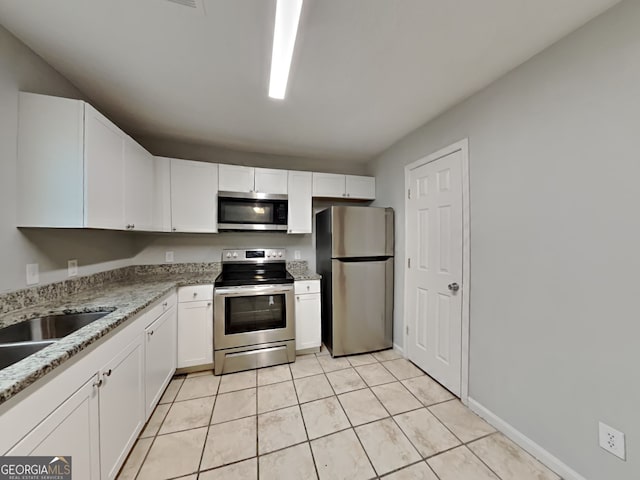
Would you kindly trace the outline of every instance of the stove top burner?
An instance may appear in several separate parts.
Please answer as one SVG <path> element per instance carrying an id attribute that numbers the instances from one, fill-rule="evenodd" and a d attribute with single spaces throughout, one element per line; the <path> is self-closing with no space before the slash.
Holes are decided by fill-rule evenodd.
<path id="1" fill-rule="evenodd" d="M 216 287 L 241 286 L 275 284 L 286 284 L 295 282 L 293 276 L 286 271 L 285 249 L 250 249 L 248 250 L 224 250 L 222 256 L 222 271 L 214 282 Z"/>

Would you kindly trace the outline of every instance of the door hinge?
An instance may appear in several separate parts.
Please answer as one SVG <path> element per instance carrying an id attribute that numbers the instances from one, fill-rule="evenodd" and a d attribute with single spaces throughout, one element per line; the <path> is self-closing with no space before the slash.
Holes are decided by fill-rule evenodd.
<path id="1" fill-rule="evenodd" d="M 409 335 L 409 327 L 407 324 L 406 329 L 406 335 Z"/>
<path id="2" fill-rule="evenodd" d="M 412 190 L 408 189 L 408 194 L 407 198 L 410 199 L 411 197 L 411 191 Z"/>
<path id="3" fill-rule="evenodd" d="M 411 261 L 409 257 L 408 260 L 408 265 L 407 263 L 408 268 L 411 268 Z"/>

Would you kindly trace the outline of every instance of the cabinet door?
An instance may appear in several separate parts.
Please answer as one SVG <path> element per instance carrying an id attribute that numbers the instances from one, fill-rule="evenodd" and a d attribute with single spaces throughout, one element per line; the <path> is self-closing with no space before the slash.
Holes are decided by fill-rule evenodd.
<path id="1" fill-rule="evenodd" d="M 126 347 L 107 364 L 100 372 L 100 377 L 103 383 L 100 388 L 99 399 L 101 479 L 114 479 L 137 438 L 144 424 L 144 358 L 142 333 L 136 339 Z"/>
<path id="2" fill-rule="evenodd" d="M 296 316 L 296 350 L 301 350 L 320 347 L 321 343 L 321 335 L 320 294 L 311 294 L 297 295 L 295 312 Z"/>
<path id="3" fill-rule="evenodd" d="M 176 369 L 177 347 L 176 331 L 177 327 L 177 309 L 173 306 L 145 329 L 145 418 L 149 418 Z"/>
<path id="4" fill-rule="evenodd" d="M 209 364 L 213 362 L 213 301 L 194 302 L 178 303 L 178 354 L 177 367 L 179 368 Z"/>
<path id="5" fill-rule="evenodd" d="M 217 232 L 217 201 L 218 165 L 211 163 L 171 159 L 171 208 L 172 230 L 180 232 L 196 232 L 213 233 Z"/>
<path id="6" fill-rule="evenodd" d="M 346 192 L 346 196 L 350 198 L 361 199 L 368 199 L 372 200 L 375 199 L 375 177 L 362 176 L 346 175 L 345 178 Z"/>
<path id="7" fill-rule="evenodd" d="M 154 157 L 132 139 L 128 138 L 125 144 L 124 164 L 125 202 L 125 222 L 128 229 L 148 231 L 153 230 L 154 182 Z"/>
<path id="8" fill-rule="evenodd" d="M 290 171 L 288 173 L 288 233 L 312 233 L 312 220 L 313 216 L 312 209 L 312 172 Z"/>
<path id="9" fill-rule="evenodd" d="M 154 157 L 154 193 L 153 216 L 153 231 L 167 232 L 171 231 L 171 159 L 163 157 Z"/>
<path id="10" fill-rule="evenodd" d="M 93 385 L 97 380 L 95 375 L 46 418 L 7 453 L 7 455 L 26 456 L 51 456 L 56 455 L 72 457 L 73 478 L 96 480 L 100 479 L 99 437 L 98 414 L 98 388 Z"/>
<path id="11" fill-rule="evenodd" d="M 277 194 L 287 194 L 288 190 L 288 182 L 287 184 L 288 175 L 286 170 L 274 169 L 255 168 L 255 186 L 254 191 L 258 193 Z"/>
<path id="12" fill-rule="evenodd" d="M 85 203 L 84 207 L 85 227 L 91 228 L 120 229 L 125 229 L 124 198 L 124 147 L 126 135 L 105 117 L 89 105 L 85 103 L 85 126 L 84 139 L 85 143 L 84 158 L 84 187 Z"/>
<path id="13" fill-rule="evenodd" d="M 242 166 L 219 164 L 219 174 L 218 185 L 220 191 L 239 192 L 254 192 L 254 168 Z"/>
<path id="14" fill-rule="evenodd" d="M 317 173 L 313 172 L 313 197 L 339 197 L 341 198 L 345 196 L 345 175 L 322 173 Z"/>
<path id="15" fill-rule="evenodd" d="M 81 101 L 36 94 L 19 92 L 17 171 L 16 197 L 18 226 L 80 228 L 84 226 L 83 206 L 84 198 L 84 102 Z M 7 171 L 2 175 L 12 176 Z"/>

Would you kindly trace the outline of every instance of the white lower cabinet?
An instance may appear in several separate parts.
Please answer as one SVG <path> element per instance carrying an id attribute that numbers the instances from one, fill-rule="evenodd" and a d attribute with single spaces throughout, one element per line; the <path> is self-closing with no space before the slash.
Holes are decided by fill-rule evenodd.
<path id="1" fill-rule="evenodd" d="M 146 419 L 157 403 L 163 390 L 175 372 L 176 352 L 176 296 L 173 292 L 137 318 L 132 319 L 101 340 L 99 345 L 60 366 L 49 380 L 46 376 L 38 382 L 43 384 L 9 407 L 5 404 L 0 407 L 0 454 L 13 455 L 72 456 L 73 478 L 93 480 L 115 479 L 144 425 Z"/>
<path id="2" fill-rule="evenodd" d="M 148 419 L 151 415 L 155 406 L 159 401 L 166 387 L 170 381 L 176 368 L 177 350 L 177 308 L 173 306 L 145 329 L 145 418 Z"/>
<path id="3" fill-rule="evenodd" d="M 144 345 L 140 335 L 135 340 L 116 356 L 101 372 L 102 383 L 99 390 L 100 446 L 101 479 L 114 479 L 137 438 L 145 422 L 144 407 Z"/>
<path id="4" fill-rule="evenodd" d="M 97 376 L 95 375 L 46 418 L 21 441 L 10 450 L 6 455 L 17 456 L 70 456 L 72 461 L 73 478 L 96 480 L 100 480 L 98 396 Z"/>
<path id="5" fill-rule="evenodd" d="M 204 365 L 213 363 L 213 285 L 199 285 L 195 286 L 181 287 L 178 292 L 178 327 L 177 368 L 181 368 Z"/>
<path id="6" fill-rule="evenodd" d="M 296 351 L 302 351 L 310 349 L 318 349 L 321 345 L 321 303 L 320 284 L 319 280 L 295 282 L 294 286 L 296 297 L 295 308 L 296 324 Z"/>

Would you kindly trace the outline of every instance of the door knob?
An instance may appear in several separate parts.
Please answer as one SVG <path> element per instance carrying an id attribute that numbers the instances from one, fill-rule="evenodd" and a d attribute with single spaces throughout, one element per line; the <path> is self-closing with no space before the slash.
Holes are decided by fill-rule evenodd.
<path id="1" fill-rule="evenodd" d="M 457 292 L 459 290 L 460 286 L 456 283 L 452 283 L 448 285 L 448 289 L 454 292 Z"/>

